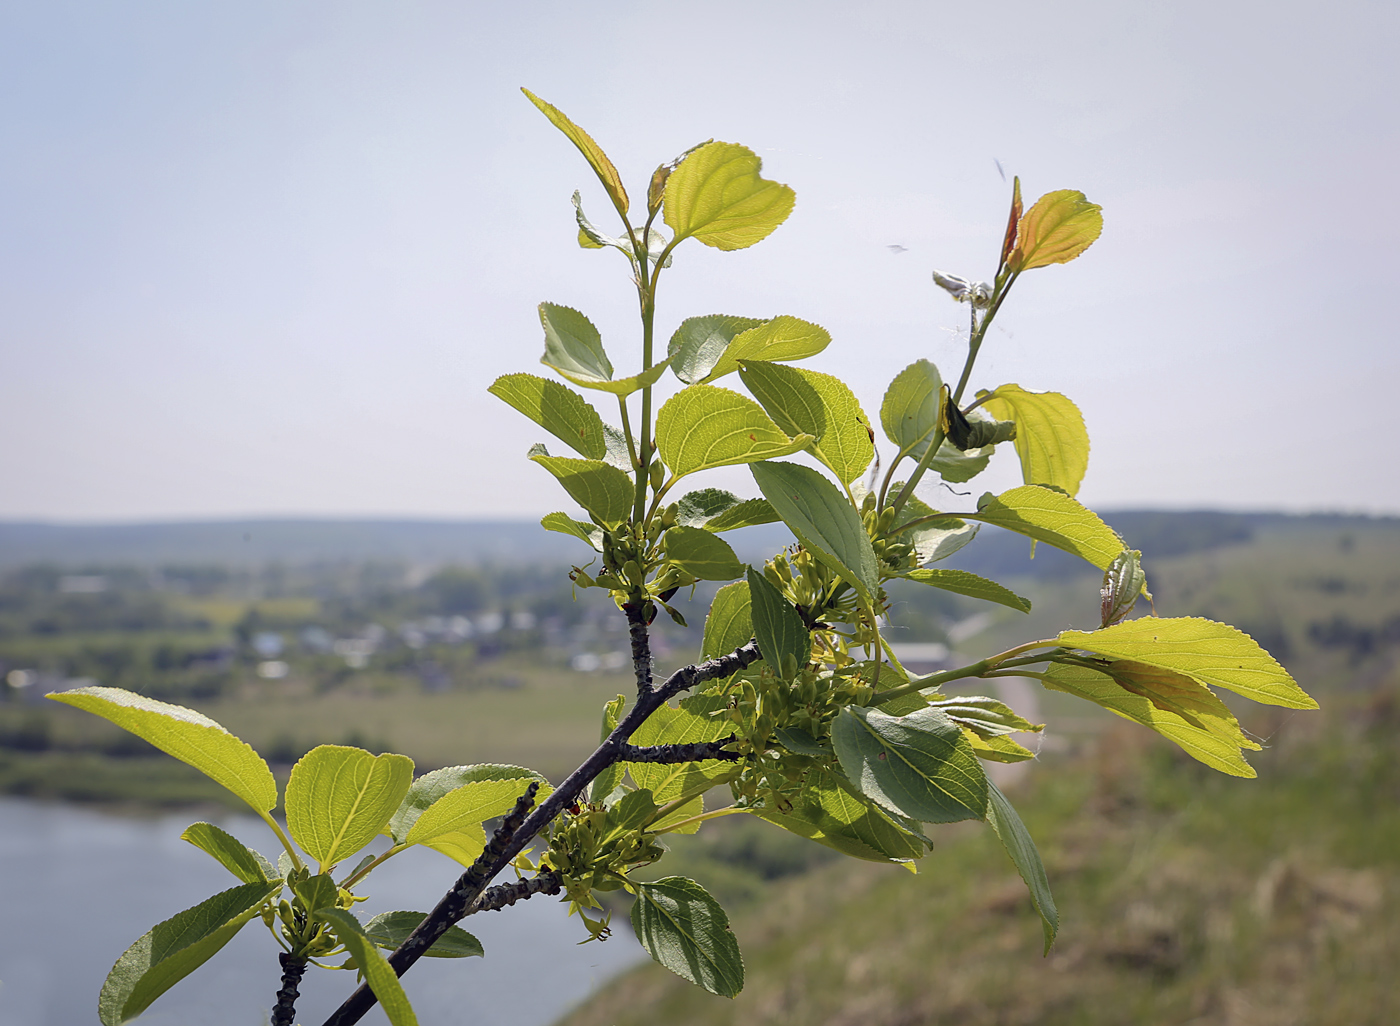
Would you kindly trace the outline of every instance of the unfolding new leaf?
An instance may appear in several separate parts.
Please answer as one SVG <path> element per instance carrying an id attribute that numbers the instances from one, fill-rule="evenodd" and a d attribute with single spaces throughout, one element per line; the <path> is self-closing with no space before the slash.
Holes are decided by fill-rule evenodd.
<path id="1" fill-rule="evenodd" d="M 1013 807 L 993 784 L 988 782 L 988 804 L 985 817 L 995 831 L 1029 889 L 1034 904 L 1042 919 L 1045 941 L 1044 950 L 1047 954 L 1058 932 L 1059 919 L 1042 860 L 1031 836 Z"/>
<path id="2" fill-rule="evenodd" d="M 751 590 L 746 582 L 735 582 L 719 589 L 711 604 L 704 628 L 702 647 L 702 659 L 707 660 L 731 653 L 754 638 L 754 631 L 751 615 Z"/>
<path id="3" fill-rule="evenodd" d="M 637 898 L 630 913 L 633 928 L 640 943 L 656 961 L 683 978 L 721 996 L 734 997 L 742 990 L 744 979 L 743 961 L 726 915 L 716 900 L 695 881 L 680 877 L 668 877 L 651 883 L 636 883 Z"/>
<path id="4" fill-rule="evenodd" d="M 709 520 L 703 525 L 705 530 L 715 533 L 719 533 L 740 528 L 778 522 L 780 518 L 771 504 L 764 498 L 746 500 L 728 509 Z"/>
<path id="5" fill-rule="evenodd" d="M 625 396 L 654 383 L 665 372 L 666 360 L 654 365 L 646 371 L 628 378 L 614 380 L 612 366 L 604 350 L 598 331 L 585 315 L 571 308 L 549 303 L 541 303 L 538 309 L 545 333 L 545 352 L 540 360 L 567 380 L 579 386 Z"/>
<path id="6" fill-rule="evenodd" d="M 581 396 L 564 386 L 537 376 L 521 373 L 499 377 L 488 390 L 562 440 L 585 458 L 602 459 L 607 452 L 601 419 L 594 408 Z"/>
<path id="7" fill-rule="evenodd" d="M 1007 262 L 1012 271 L 1018 272 L 1055 263 L 1065 263 L 1077 257 L 1099 237 L 1103 226 L 1101 207 L 1088 202 L 1084 194 L 1074 190 L 1060 190 L 1043 195 L 1021 218 L 1017 228 L 1016 245 Z"/>
<path id="8" fill-rule="evenodd" d="M 602 461 L 550 456 L 545 452 L 533 451 L 530 457 L 556 477 L 569 495 L 581 506 L 604 524 L 615 525 L 627 519 L 631 512 L 635 494 L 631 478 L 623 471 Z"/>
<path id="9" fill-rule="evenodd" d="M 846 706 L 832 723 L 832 739 L 839 762 L 848 779 L 863 793 L 891 811 L 924 822 L 942 823 L 984 818 L 987 801 L 987 779 L 960 727 L 934 707 L 923 708 L 897 718 L 873 708 Z"/>
<path id="10" fill-rule="evenodd" d="M 201 822 L 190 825 L 180 837 L 213 857 L 244 883 L 258 883 L 279 878 L 277 871 L 265 857 L 244 845 L 230 834 L 213 824 Z"/>
<path id="11" fill-rule="evenodd" d="M 821 352 L 831 343 L 830 333 L 818 325 L 785 314 L 762 322 L 736 335 L 712 366 L 702 383 L 708 383 L 738 369 L 743 361 L 790 362 L 806 358 Z"/>
<path id="12" fill-rule="evenodd" d="M 1065 396 L 1056 392 L 1033 393 L 1013 384 L 999 386 L 983 404 L 994 416 L 1016 422 L 1015 446 L 1021 465 L 1025 484 L 1043 484 L 1060 488 L 1072 496 L 1076 495 L 1087 469 L 1090 447 L 1087 431 L 1078 407 Z"/>
<path id="13" fill-rule="evenodd" d="M 685 319 L 674 332 L 668 344 L 668 355 L 671 368 L 678 378 L 688 384 L 699 383 L 708 377 L 735 337 L 764 323 L 761 319 L 722 315 L 707 315 Z"/>
<path id="14" fill-rule="evenodd" d="M 191 709 L 150 699 L 122 689 L 95 686 L 76 688 L 46 697 L 98 715 L 150 743 L 157 748 L 194 767 L 229 790 L 260 813 L 269 812 L 277 804 L 277 785 L 267 764 L 253 749 L 213 720 Z"/>
<path id="15" fill-rule="evenodd" d="M 1232 626 L 1196 617 L 1169 618 L 1143 617 L 1091 632 L 1065 631 L 1056 639 L 1060 645 L 1118 659 L 1126 659 L 1184 674 L 1203 684 L 1226 688 L 1254 701 L 1296 709 L 1317 709 L 1317 702 L 1300 688 L 1288 672 L 1250 636 Z"/>
<path id="16" fill-rule="evenodd" d="M 715 534 L 698 527 L 677 526 L 666 531 L 663 537 L 667 559 L 701 580 L 730 581 L 744 573 L 744 564 L 739 561 L 732 548 Z"/>
<path id="17" fill-rule="evenodd" d="M 796 199 L 792 188 L 760 177 L 761 159 L 745 146 L 715 141 L 699 147 L 690 153 L 667 178 L 664 191 L 664 221 L 673 230 L 676 241 L 690 236 L 707 245 L 723 250 L 741 249 L 756 244 L 774 231 L 789 215 Z"/>
<path id="18" fill-rule="evenodd" d="M 411 911 L 392 911 L 378 914 L 364 924 L 364 932 L 376 946 L 382 949 L 392 951 L 399 947 L 426 917 L 426 913 Z M 451 926 L 423 954 L 428 957 L 457 958 L 485 955 L 480 941 L 476 937 L 456 926 Z"/>
<path id="19" fill-rule="evenodd" d="M 955 593 L 1000 604 L 1024 613 L 1030 613 L 1031 602 L 997 583 L 966 571 L 947 569 L 921 568 L 901 574 L 903 578 Z"/>
<path id="20" fill-rule="evenodd" d="M 1053 489 L 1034 484 L 1014 488 L 997 496 L 987 493 L 979 500 L 976 514 L 959 514 L 968 519 L 980 520 L 1046 543 L 1080 557 L 1104 570 L 1125 547 L 1121 537 L 1095 514 L 1073 498 Z"/>
<path id="21" fill-rule="evenodd" d="M 1126 660 L 1105 660 L 1100 668 L 1060 663 L 1052 665 L 1041 678 L 1047 687 L 1081 697 L 1154 730 L 1176 744 L 1198 761 L 1230 775 L 1252 778 L 1257 774 L 1243 757 L 1243 750 L 1259 750 L 1260 746 L 1245 736 L 1232 712 L 1207 687 L 1183 673 Z"/>
<path id="22" fill-rule="evenodd" d="M 412 782 L 413 761 L 405 756 L 389 753 L 377 756 L 357 747 L 323 745 L 309 751 L 293 768 L 287 785 L 286 810 L 288 829 L 299 846 L 321 864 L 323 871 L 361 850 L 386 826 L 404 798 Z"/>
<path id="23" fill-rule="evenodd" d="M 812 442 L 811 436 L 790 437 L 777 427 L 757 403 L 737 393 L 715 386 L 699 385 L 686 388 L 669 399 L 658 412 L 656 434 L 658 451 L 664 463 L 678 477 L 720 466 L 748 463 L 798 451 Z"/>
<path id="24" fill-rule="evenodd" d="M 602 530 L 593 524 L 575 520 L 561 511 L 545 515 L 541 521 L 541 526 L 546 530 L 575 537 L 583 541 L 597 551 L 602 552 Z"/>
<path id="25" fill-rule="evenodd" d="M 806 666 L 811 656 L 811 636 L 795 607 L 786 598 L 762 573 L 749 568 L 747 572 L 747 582 L 751 596 L 751 612 L 755 635 L 760 653 L 774 672 L 784 679 L 790 680 L 795 673 Z"/>
<path id="26" fill-rule="evenodd" d="M 1146 577 L 1141 565 L 1141 552 L 1137 550 L 1124 550 L 1113 561 L 1105 571 L 1101 592 L 1101 627 L 1107 627 L 1123 619 L 1136 605 L 1141 596 L 1151 601 L 1152 596 L 1146 587 Z"/>
<path id="27" fill-rule="evenodd" d="M 816 438 L 813 451 L 845 484 L 861 475 L 874 457 L 874 446 L 868 420 L 851 390 L 841 381 L 833 376 L 805 369 L 758 361 L 745 361 L 740 370 L 740 377 L 779 427 L 790 435 L 809 434 Z"/>
<path id="28" fill-rule="evenodd" d="M 282 890 L 281 880 L 244 883 L 222 892 L 153 927 L 122 954 L 107 977 L 99 994 L 98 1013 L 103 1026 L 117 1026 L 137 1016 L 162 994 L 217 953 L 248 922 L 258 914 L 264 902 Z"/>
<path id="29" fill-rule="evenodd" d="M 350 912 L 337 908 L 330 908 L 319 911 L 317 918 L 327 923 L 336 937 L 349 951 L 393 1026 L 417 1026 L 417 1019 L 395 972 L 377 949 L 375 944 L 358 921 Z"/>
<path id="30" fill-rule="evenodd" d="M 540 98 L 527 89 L 522 88 L 522 92 L 555 126 L 569 138 L 584 156 L 597 175 L 618 211 L 625 216 L 629 208 L 629 200 L 619 173 L 605 153 L 589 135 L 555 107 Z"/>
<path id="31" fill-rule="evenodd" d="M 751 471 L 760 489 L 804 547 L 843 577 L 867 603 L 872 601 L 878 586 L 878 565 L 861 517 L 849 501 L 830 481 L 814 470 L 786 462 L 767 461 L 752 464 Z"/>

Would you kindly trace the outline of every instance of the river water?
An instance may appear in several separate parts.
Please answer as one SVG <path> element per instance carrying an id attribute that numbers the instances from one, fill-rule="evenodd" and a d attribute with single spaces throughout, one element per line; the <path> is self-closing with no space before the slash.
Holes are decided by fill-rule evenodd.
<path id="1" fill-rule="evenodd" d="M 72 806 L 0 798 L 0 1026 L 84 1026 L 97 1023 L 97 996 L 107 972 L 125 948 L 151 926 L 238 882 L 211 858 L 179 838 L 193 816 L 124 817 Z M 556 898 L 539 896 L 503 911 L 474 915 L 462 924 L 483 942 L 486 958 L 421 960 L 405 978 L 405 987 L 423 1026 L 509 1023 L 513 1026 L 545 1026 L 617 971 L 645 958 L 624 918 L 607 943 L 576 944 L 586 933 Z M 138 1021 L 144 1026 L 258 1026 L 265 1023 L 279 982 L 278 949 L 260 921 L 254 920 L 219 954 L 168 992 Z M 430 908 L 460 871 L 456 864 L 427 850 L 410 849 L 382 866 L 367 880 L 371 901 L 355 908 L 363 919 L 382 910 Z M 309 1026 L 322 1021 L 353 988 L 353 974 L 309 968 L 298 1006 L 298 1021 Z M 268 827 L 253 817 L 226 817 L 218 824 L 275 861 L 276 843 Z M 363 1022 L 388 1023 L 377 1007 Z"/>

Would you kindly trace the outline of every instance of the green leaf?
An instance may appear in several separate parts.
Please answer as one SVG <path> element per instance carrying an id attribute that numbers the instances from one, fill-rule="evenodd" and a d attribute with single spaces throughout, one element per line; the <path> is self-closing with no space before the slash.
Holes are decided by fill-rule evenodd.
<path id="1" fill-rule="evenodd" d="M 868 799 L 846 789 L 830 771 L 818 768 L 809 771 L 807 789 L 786 809 L 765 808 L 756 811 L 755 815 L 786 830 L 854 858 L 883 863 L 908 863 L 925 856 L 929 846 L 927 838 L 880 808 Z"/>
<path id="2" fill-rule="evenodd" d="M 713 533 L 719 533 L 745 527 L 778 522 L 780 518 L 776 511 L 768 501 L 760 498 L 746 500 L 716 516 L 704 524 L 704 529 Z"/>
<path id="3" fill-rule="evenodd" d="M 728 737 L 734 732 L 733 725 L 723 714 L 728 706 L 728 696 L 721 694 L 700 694 L 683 699 L 678 706 L 663 705 L 639 727 L 632 737 L 632 743 L 642 746 L 701 743 Z M 625 763 L 627 770 L 638 787 L 649 791 L 658 806 L 702 789 L 733 773 L 736 767 L 732 762 L 708 759 L 694 762 L 675 764 Z M 698 814 L 703 808 L 699 798 L 653 826 L 658 827 Z"/>
<path id="4" fill-rule="evenodd" d="M 583 541 L 596 551 L 602 552 L 602 530 L 593 524 L 577 521 L 562 512 L 553 512 L 542 518 L 541 525 L 546 530 L 575 537 Z"/>
<path id="5" fill-rule="evenodd" d="M 640 374 L 624 379 L 613 380 L 613 368 L 604 350 L 599 333 L 585 315 L 571 308 L 542 302 L 539 307 L 540 319 L 545 331 L 545 353 L 540 360 L 567 380 L 580 386 L 624 396 L 654 383 L 665 372 L 666 361 L 657 364 Z"/>
<path id="6" fill-rule="evenodd" d="M 307 909 L 314 913 L 325 908 L 335 907 L 338 900 L 338 888 L 330 874 L 325 872 L 308 877 L 292 878 L 297 882 L 291 883 L 291 888 Z"/>
<path id="7" fill-rule="evenodd" d="M 988 800 L 986 818 L 998 836 L 1028 888 L 1035 906 L 1042 919 L 1045 943 L 1043 952 L 1048 953 L 1058 931 L 1059 919 L 1042 860 L 1032 838 L 1014 808 L 994 785 L 988 781 Z"/>
<path id="8" fill-rule="evenodd" d="M 970 525 L 958 517 L 949 515 L 925 522 L 899 533 L 898 538 L 914 546 L 918 563 L 924 564 L 941 560 L 960 550 L 975 537 L 981 525 Z M 914 520 L 935 516 L 935 511 L 915 495 L 909 495 L 896 523 L 902 525 Z M 890 495 L 898 495 L 903 486 L 902 482 L 896 482 L 890 489 Z"/>
<path id="9" fill-rule="evenodd" d="M 428 772 L 414 780 L 397 809 L 387 824 L 386 831 L 396 844 L 405 843 L 410 831 L 424 811 L 449 793 L 467 784 L 482 781 L 523 781 L 540 780 L 544 786 L 548 786 L 546 778 L 532 770 L 519 766 L 504 764 L 472 764 L 447 767 Z"/>
<path id="10" fill-rule="evenodd" d="M 798 451 L 811 443 L 812 437 L 806 435 L 791 439 L 772 422 L 757 403 L 737 393 L 715 386 L 699 385 L 686 388 L 669 399 L 658 412 L 656 429 L 657 447 L 663 461 L 677 478 L 706 469 L 727 465 L 748 463 Z"/>
<path id="11" fill-rule="evenodd" d="M 930 705 L 955 722 L 968 727 L 984 738 L 1009 734 L 1015 732 L 1040 732 L 1044 725 L 1033 724 L 996 699 L 984 696 L 956 696 L 944 698 L 930 698 Z"/>
<path id="12" fill-rule="evenodd" d="M 594 779 L 589 788 L 590 799 L 596 802 L 605 801 L 621 783 L 626 770 L 622 764 L 614 762 L 603 769 Z M 606 740 L 618 726 L 627 701 L 623 695 L 619 695 L 604 705 L 600 735 L 600 742 Z"/>
<path id="13" fill-rule="evenodd" d="M 559 110 L 523 87 L 521 92 L 547 117 L 551 123 L 568 137 L 584 156 L 603 185 L 614 205 L 624 218 L 629 208 L 629 200 L 619 173 L 605 153 L 591 137 Z"/>
<path id="14" fill-rule="evenodd" d="M 98 1013 L 103 1026 L 118 1026 L 142 1013 L 151 1003 L 218 952 L 244 925 L 257 915 L 265 901 L 281 891 L 282 881 L 250 882 L 221 892 L 153 927 L 122 954 L 107 977 L 99 994 Z"/>
<path id="15" fill-rule="evenodd" d="M 791 463 L 767 461 L 753 464 L 751 470 L 760 490 L 805 547 L 850 583 L 868 605 L 878 589 L 878 565 L 860 514 L 832 483 L 814 470 Z"/>
<path id="16" fill-rule="evenodd" d="M 377 914 L 364 925 L 364 932 L 377 947 L 390 951 L 396 950 L 421 923 L 426 917 L 426 913 L 411 911 L 394 911 Z M 452 926 L 422 954 L 428 957 L 449 958 L 459 958 L 485 955 L 479 940 L 469 933 L 456 926 Z"/>
<path id="17" fill-rule="evenodd" d="M 859 791 L 893 812 L 924 822 L 942 823 L 984 818 L 987 802 L 987 779 L 960 728 L 942 713 L 930 706 L 896 718 L 872 708 L 847 706 L 832 723 L 832 739 L 842 770 Z"/>
<path id="18" fill-rule="evenodd" d="M 741 366 L 740 377 L 779 427 L 790 435 L 805 433 L 816 437 L 813 453 L 834 472 L 843 483 L 848 483 L 861 475 L 874 457 L 873 437 L 868 420 L 851 390 L 836 377 L 808 370 L 758 361 L 746 361 Z"/>
<path id="19" fill-rule="evenodd" d="M 955 593 L 1000 604 L 1024 613 L 1030 613 L 1031 601 L 1016 594 L 997 583 L 966 571 L 947 569 L 925 569 L 914 569 L 901 575 L 906 579 Z"/>
<path id="20" fill-rule="evenodd" d="M 579 394 L 558 383 L 532 375 L 520 373 L 499 377 L 488 390 L 562 440 L 587 459 L 602 459 L 607 452 L 601 419 L 595 409 Z"/>
<path id="21" fill-rule="evenodd" d="M 1219 771 L 1248 779 L 1258 775 L 1243 757 L 1243 750 L 1261 750 L 1259 745 L 1244 735 L 1234 715 L 1212 691 L 1188 675 L 1134 661 L 1112 660 L 1095 669 L 1086 666 L 1056 663 L 1041 678 L 1046 687 L 1081 697 L 1156 731 L 1199 761 Z"/>
<path id="22" fill-rule="evenodd" d="M 1065 263 L 1077 257 L 1099 237 L 1103 226 L 1101 207 L 1088 202 L 1084 194 L 1074 190 L 1060 190 L 1043 195 L 1021 218 L 1018 224 L 1015 247 L 1006 264 L 1014 273 L 1055 263 Z"/>
<path id="23" fill-rule="evenodd" d="M 252 748 L 214 721 L 191 709 L 150 699 L 122 689 L 96 686 L 76 688 L 46 697 L 91 712 L 144 739 L 155 747 L 192 766 L 229 790 L 260 813 L 267 813 L 277 805 L 277 785 L 267 764 Z"/>
<path id="24" fill-rule="evenodd" d="M 375 755 L 354 746 L 321 745 L 306 754 L 294 765 L 288 783 L 285 803 L 288 828 L 297 844 L 320 864 L 323 871 L 359 851 L 379 833 L 399 807 L 412 782 L 413 760 L 398 754 Z"/>
<path id="25" fill-rule="evenodd" d="M 921 455 L 938 427 L 943 383 L 937 367 L 926 359 L 921 359 L 909 365 L 894 378 L 883 397 L 880 414 L 882 427 L 890 441 L 899 447 L 900 455 Z"/>
<path id="26" fill-rule="evenodd" d="M 719 589 L 712 601 L 704 628 L 701 658 L 707 660 L 728 654 L 748 643 L 755 636 L 751 613 L 751 590 L 746 582 L 735 582 Z"/>
<path id="27" fill-rule="evenodd" d="M 666 531 L 663 538 L 667 559 L 701 580 L 728 581 L 740 576 L 744 571 L 744 564 L 740 562 L 730 546 L 715 535 L 698 527 L 675 526 Z"/>
<path id="28" fill-rule="evenodd" d="M 546 452 L 536 451 L 529 457 L 556 477 L 569 495 L 602 523 L 614 526 L 627 519 L 631 512 L 635 495 L 631 478 L 624 472 L 602 461 L 549 456 Z"/>
<path id="29" fill-rule="evenodd" d="M 629 474 L 636 470 L 626 436 L 620 431 L 605 422 L 603 428 L 606 447 L 605 462 Z"/>
<path id="30" fill-rule="evenodd" d="M 1080 557 L 1104 570 L 1125 547 L 1120 536 L 1094 513 L 1069 496 L 1052 489 L 1036 485 L 1027 485 L 1012 489 L 997 496 L 988 493 L 979 500 L 976 514 L 959 514 L 965 518 L 983 521 L 1046 543 Z"/>
<path id="31" fill-rule="evenodd" d="M 1036 753 L 1008 737 L 1003 735 L 984 737 L 965 725 L 962 731 L 979 759 L 1003 763 L 1013 763 L 1027 761 L 1036 758 Z"/>
<path id="32" fill-rule="evenodd" d="M 744 966 L 735 937 L 730 929 L 727 916 L 716 900 L 695 881 L 680 877 L 668 877 L 651 883 L 634 883 L 638 896 L 631 912 L 631 921 L 639 942 L 656 961 L 678 975 L 714 994 L 734 998 L 744 984 Z"/>
<path id="33" fill-rule="evenodd" d="M 1203 684 L 1225 688 L 1257 702 L 1297 709 L 1317 709 L 1317 702 L 1303 691 L 1285 669 L 1249 635 L 1229 625 L 1194 617 L 1172 618 L 1143 617 L 1091 632 L 1063 631 L 1056 642 L 1066 647 L 1085 650 L 1118 659 L 1126 659 L 1184 674 Z"/>
<path id="34" fill-rule="evenodd" d="M 735 337 L 764 323 L 761 319 L 722 315 L 708 315 L 685 319 L 673 334 L 668 344 L 669 363 L 678 378 L 688 384 L 699 383 L 708 377 Z"/>
<path id="35" fill-rule="evenodd" d="M 995 416 L 1016 421 L 1016 433 L 1014 442 L 1026 484 L 1042 484 L 1060 488 L 1073 497 L 1077 494 L 1088 465 L 1090 443 L 1081 413 L 1071 400 L 1057 392 L 1035 393 L 1023 390 L 1018 384 L 1008 384 L 997 388 L 982 406 Z"/>
<path id="36" fill-rule="evenodd" d="M 798 672 L 807 665 L 811 657 L 811 636 L 798 611 L 770 581 L 761 573 L 749 568 L 747 572 L 747 582 L 751 596 L 751 612 L 755 634 L 760 652 L 770 667 L 784 680 L 792 680 Z"/>
<path id="37" fill-rule="evenodd" d="M 726 251 L 750 247 L 768 236 L 787 218 L 794 206 L 795 192 L 787 186 L 760 177 L 761 159 L 745 146 L 713 141 L 694 150 L 669 174 L 664 191 L 664 222 L 673 230 L 676 241 L 692 236 L 705 245 Z"/>
<path id="38" fill-rule="evenodd" d="M 963 483 L 982 473 L 986 468 L 994 451 L 994 446 L 989 446 L 963 451 L 956 448 L 951 441 L 945 440 L 941 443 L 938 454 L 929 462 L 929 467 L 941 476 L 944 481 L 951 483 Z M 920 446 L 914 455 L 921 457 L 926 447 Z"/>
<path id="39" fill-rule="evenodd" d="M 741 500 L 731 492 L 716 488 L 706 488 L 685 493 L 677 502 L 677 521 L 680 525 L 690 527 L 702 527 L 711 519 L 739 504 Z"/>
<path id="40" fill-rule="evenodd" d="M 367 984 L 378 1000 L 392 1026 L 417 1026 L 417 1020 L 397 975 L 377 949 L 375 944 L 358 921 L 350 912 L 335 907 L 318 911 L 317 918 L 328 924 L 335 936 L 348 950 L 366 979 Z"/>
<path id="41" fill-rule="evenodd" d="M 404 844 L 419 844 L 439 850 L 465 865 L 470 865 L 485 847 L 484 822 L 510 812 L 533 779 L 518 778 L 503 780 L 479 780 L 464 784 L 445 794 L 420 814 L 407 834 Z M 541 784 L 539 797 L 545 797 L 550 789 L 548 784 Z"/>
<path id="42" fill-rule="evenodd" d="M 268 860 L 217 826 L 202 821 L 191 825 L 182 833 L 181 838 L 210 855 L 244 883 L 259 883 L 279 879 L 280 875 Z"/>
<path id="43" fill-rule="evenodd" d="M 821 352 L 831 343 L 830 333 L 818 325 L 785 314 L 762 322 L 736 335 L 700 383 L 707 383 L 739 369 L 741 361 L 789 362 L 806 358 Z"/>

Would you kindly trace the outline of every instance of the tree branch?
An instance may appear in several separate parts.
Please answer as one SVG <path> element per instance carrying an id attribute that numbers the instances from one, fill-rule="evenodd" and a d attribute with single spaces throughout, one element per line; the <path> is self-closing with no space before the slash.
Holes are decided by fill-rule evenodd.
<path id="1" fill-rule="evenodd" d="M 639 763 L 672 764 L 706 760 L 739 761 L 744 757 L 739 753 L 725 749 L 739 739 L 733 735 L 726 738 L 703 742 L 680 744 L 667 744 L 651 746 L 638 746 L 627 744 L 621 745 L 619 761 Z"/>
<path id="2" fill-rule="evenodd" d="M 277 994 L 277 998 L 271 1014 L 270 1026 L 293 1026 L 295 1018 L 295 1005 L 299 995 L 299 985 L 307 966 L 307 959 L 296 957 L 286 952 L 281 952 L 278 957 L 283 968 L 282 985 Z"/>
<path id="3" fill-rule="evenodd" d="M 559 893 L 562 888 L 562 878 L 555 873 L 545 872 L 531 879 L 493 886 L 484 891 L 481 897 L 469 914 L 485 911 L 497 911 L 539 893 L 551 895 Z"/>
<path id="4" fill-rule="evenodd" d="M 660 687 L 647 689 L 603 743 L 526 818 L 524 812 L 533 800 L 533 788 L 517 802 L 516 808 L 496 832 L 486 850 L 387 961 L 400 976 L 448 929 L 478 905 L 488 882 L 511 863 L 522 850 L 569 805 L 573 804 L 592 780 L 607 767 L 620 760 L 623 747 L 646 719 L 670 698 L 687 689 L 712 680 L 728 677 L 762 658 L 755 643 L 751 641 L 730 654 L 676 670 Z M 348 1026 L 359 1021 L 376 1000 L 369 988 L 362 985 L 326 1020 L 323 1026 Z M 649 660 L 649 642 L 644 651 Z M 650 680 L 649 661 L 646 674 Z"/>
<path id="5" fill-rule="evenodd" d="M 627 602 L 622 607 L 628 622 L 633 664 L 639 696 L 650 693 L 653 688 L 653 665 L 650 647 L 648 625 L 645 602 Z"/>

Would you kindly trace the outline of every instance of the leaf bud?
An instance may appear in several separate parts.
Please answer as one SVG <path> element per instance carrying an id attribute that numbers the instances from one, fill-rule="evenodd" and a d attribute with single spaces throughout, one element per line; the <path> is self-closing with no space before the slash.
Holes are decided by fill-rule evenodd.
<path id="1" fill-rule="evenodd" d="M 1140 595 L 1151 600 L 1151 593 L 1146 590 L 1146 578 L 1141 566 L 1141 551 L 1125 549 L 1114 559 L 1105 572 L 1101 593 L 1101 627 L 1107 627 L 1123 619 L 1134 607 Z"/>
<path id="2" fill-rule="evenodd" d="M 649 469 L 649 478 L 652 489 L 655 491 L 660 489 L 664 483 L 665 467 L 659 458 L 653 461 Z"/>

